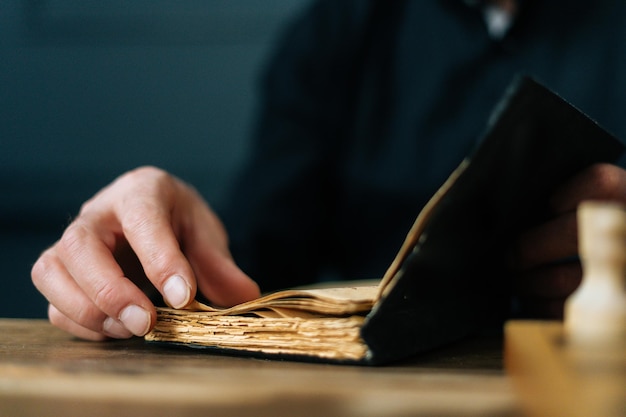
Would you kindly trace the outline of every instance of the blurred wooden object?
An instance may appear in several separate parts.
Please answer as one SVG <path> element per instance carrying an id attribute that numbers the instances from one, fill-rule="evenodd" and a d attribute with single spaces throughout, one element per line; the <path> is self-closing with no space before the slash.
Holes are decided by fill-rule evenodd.
<path id="1" fill-rule="evenodd" d="M 0 416 L 112 416 L 129 415 L 140 417 L 217 415 L 222 416 L 338 416 L 347 417 L 436 415 L 441 416 L 499 416 L 514 417 L 520 415 L 502 368 L 502 340 L 498 338 L 469 340 L 392 366 L 378 367 L 362 367 L 274 361 L 213 355 L 198 350 L 164 348 L 147 344 L 141 339 L 95 343 L 76 340 L 42 320 L 0 319 Z"/>
<path id="2" fill-rule="evenodd" d="M 579 244 L 583 270 L 583 280 L 580 286 L 566 302 L 565 322 L 513 321 L 506 324 L 505 362 L 516 388 L 530 416 L 607 417 L 626 416 L 626 276 L 626 212 L 622 206 L 605 203 L 588 202 L 581 205 L 578 212 L 579 226 Z"/>
<path id="3" fill-rule="evenodd" d="M 506 330 L 505 361 L 507 370 L 512 379 L 514 388 L 529 416 L 543 417 L 550 416 L 585 417 L 618 417 L 626 415 L 626 357 L 623 349 L 607 349 L 589 350 L 568 343 L 562 322 L 520 321 L 507 322 Z"/>

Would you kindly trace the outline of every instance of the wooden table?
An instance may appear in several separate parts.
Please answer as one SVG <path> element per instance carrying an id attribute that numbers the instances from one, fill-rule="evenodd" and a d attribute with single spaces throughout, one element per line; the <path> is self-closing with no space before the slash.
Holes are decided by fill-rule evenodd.
<path id="1" fill-rule="evenodd" d="M 470 340 L 402 363 L 376 368 L 274 361 L 222 356 L 186 349 L 172 349 L 147 344 L 140 339 L 96 343 L 77 340 L 41 320 L 0 319 L 0 416 L 131 416 L 256 416 L 325 416 L 474 416 L 521 416 L 518 405 L 502 367 L 502 341 L 497 339 Z"/>

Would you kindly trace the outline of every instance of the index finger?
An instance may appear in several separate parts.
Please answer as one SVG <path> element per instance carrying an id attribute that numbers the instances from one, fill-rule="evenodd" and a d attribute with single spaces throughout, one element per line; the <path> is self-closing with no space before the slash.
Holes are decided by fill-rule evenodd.
<path id="1" fill-rule="evenodd" d="M 121 216 L 122 230 L 131 247 L 137 256 L 148 278 L 161 293 L 168 304 L 175 308 L 181 308 L 189 304 L 195 294 L 196 288 L 195 278 L 191 267 L 182 251 L 177 237 L 173 230 L 170 214 L 162 208 L 152 206 L 142 201 L 136 201 L 129 205 Z"/>
<path id="2" fill-rule="evenodd" d="M 139 187 L 135 186 L 132 192 L 132 198 L 116 201 L 114 208 L 116 216 L 119 220 L 122 233 L 137 256 L 147 277 L 161 293 L 168 304 L 175 308 L 183 308 L 195 297 L 196 283 L 194 273 L 181 248 L 178 235 L 180 226 L 173 214 L 187 203 L 178 192 L 178 185 L 173 178 L 157 170 L 147 170 L 149 181 L 143 181 Z"/>

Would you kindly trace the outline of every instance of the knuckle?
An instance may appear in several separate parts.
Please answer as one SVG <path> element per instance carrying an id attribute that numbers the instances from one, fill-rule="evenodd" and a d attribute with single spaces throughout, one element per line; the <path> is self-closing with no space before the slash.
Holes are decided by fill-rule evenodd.
<path id="1" fill-rule="evenodd" d="M 122 223 L 122 227 L 130 231 L 142 232 L 146 232 L 149 230 L 155 214 L 159 209 L 158 205 L 150 203 L 146 201 L 142 201 L 134 204 L 132 208 L 123 213 Z"/>
<path id="2" fill-rule="evenodd" d="M 125 211 L 130 209 L 137 205 L 141 200 L 159 195 L 173 189 L 176 183 L 175 178 L 165 171 L 159 168 L 152 166 L 142 166 L 128 171 L 117 178 L 108 186 L 104 188 L 90 199 L 83 203 L 80 210 L 81 215 L 91 212 L 101 212 L 103 208 L 108 208 L 119 207 Z"/>
<path id="3" fill-rule="evenodd" d="M 175 263 L 172 257 L 160 252 L 152 252 L 144 267 L 146 275 L 158 286 L 173 273 Z"/>
<path id="4" fill-rule="evenodd" d="M 86 226 L 78 219 L 68 226 L 60 238 L 58 245 L 59 250 L 62 253 L 67 255 L 77 253 L 84 246 L 88 233 Z"/>
<path id="5" fill-rule="evenodd" d="M 118 292 L 116 287 L 109 281 L 102 281 L 98 287 L 94 288 L 93 301 L 98 308 L 105 312 L 115 311 L 115 303 L 118 296 Z M 91 310 L 87 310 L 83 309 L 80 313 L 86 315 L 91 315 Z"/>
<path id="6" fill-rule="evenodd" d="M 36 287 L 39 287 L 44 281 L 46 276 L 53 266 L 52 254 L 51 256 L 48 250 L 47 252 L 42 253 L 35 263 L 33 265 L 31 269 L 31 278 Z"/>
<path id="7" fill-rule="evenodd" d="M 592 166 L 589 169 L 594 188 L 599 195 L 600 198 L 616 198 L 625 194 L 626 181 L 623 174 L 620 169 L 609 164 L 600 163 Z"/>
<path id="8" fill-rule="evenodd" d="M 132 210 L 124 214 L 122 221 L 122 229 L 125 236 L 135 236 L 135 238 L 141 240 L 141 252 L 153 254 L 149 257 L 156 257 L 155 252 L 159 252 L 158 248 L 154 247 L 155 243 L 155 237 L 160 232 L 156 218 L 165 215 L 160 212 L 158 207 L 150 208 L 144 206 L 140 209 Z M 144 263 L 143 258 L 141 263 Z"/>
<path id="9" fill-rule="evenodd" d="M 128 190 L 125 198 L 123 202 L 124 206 L 123 214 L 130 220 L 135 220 L 140 219 L 148 213 L 158 212 L 169 206 L 174 201 L 174 197 L 177 187 L 177 181 L 165 171 L 152 167 L 142 167 L 128 173 L 126 178 Z"/>
<path id="10" fill-rule="evenodd" d="M 93 305 L 77 305 L 74 311 L 72 311 L 72 320 L 81 325 L 96 331 L 101 331 L 101 325 L 105 317 L 104 313 L 103 313 Z"/>
<path id="11" fill-rule="evenodd" d="M 52 248 L 45 251 L 37 260 L 33 265 L 31 269 L 31 280 L 35 287 L 44 295 L 45 295 L 55 286 L 54 279 L 62 268 L 62 264 L 53 248 Z"/>
<path id="12" fill-rule="evenodd" d="M 159 168 L 152 166 L 143 166 L 128 172 L 123 178 L 133 184 L 137 184 L 139 187 L 149 189 L 158 189 L 169 184 L 173 181 L 173 177 L 165 171 Z"/>
<path id="13" fill-rule="evenodd" d="M 94 204 L 95 197 L 94 197 L 87 200 L 81 204 L 79 211 L 79 215 L 83 215 L 88 212 L 91 211 L 95 203 Z"/>
<path id="14" fill-rule="evenodd" d="M 167 175 L 165 171 L 157 167 L 150 165 L 145 165 L 136 168 L 128 172 L 128 176 L 139 176 L 141 177 L 146 176 L 150 177 L 155 176 Z"/>

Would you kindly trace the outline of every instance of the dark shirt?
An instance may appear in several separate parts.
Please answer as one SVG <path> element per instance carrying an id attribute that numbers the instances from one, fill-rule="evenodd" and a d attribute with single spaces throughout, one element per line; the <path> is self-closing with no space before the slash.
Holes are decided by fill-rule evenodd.
<path id="1" fill-rule="evenodd" d="M 422 206 L 475 144 L 491 111 L 516 73 L 532 76 L 567 99 L 620 138 L 626 138 L 626 3 L 622 0 L 522 1 L 519 14 L 506 36 L 501 41 L 488 35 L 481 11 L 458 0 L 396 1 L 328 0 L 315 3 L 308 12 L 288 27 L 263 79 L 261 110 L 250 160 L 233 195 L 231 208 L 222 214 L 230 232 L 233 253 L 240 266 L 266 290 L 308 283 L 326 276 L 345 279 L 380 278 L 389 264 Z"/>

